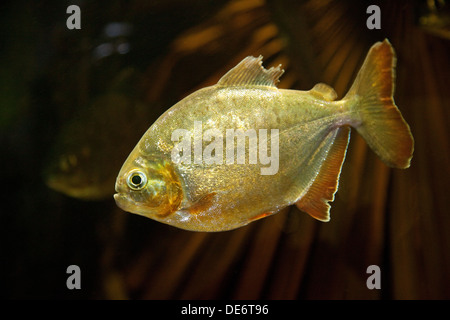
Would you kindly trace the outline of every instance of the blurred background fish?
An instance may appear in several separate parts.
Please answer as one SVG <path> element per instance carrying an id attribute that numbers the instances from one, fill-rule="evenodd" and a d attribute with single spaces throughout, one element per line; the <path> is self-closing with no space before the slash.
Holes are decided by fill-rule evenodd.
<path id="1" fill-rule="evenodd" d="M 448 0 L 422 0 L 417 2 L 417 6 L 415 12 L 415 22 L 425 30 L 435 35 L 446 38 L 446 39 L 450 39 L 450 4 Z"/>
<path id="2" fill-rule="evenodd" d="M 199 298 L 276 299 L 450 299 L 450 219 L 445 190 L 450 182 L 449 106 L 450 44 L 448 38 L 430 33 L 419 17 L 430 15 L 424 1 L 367 1 L 307 0 L 149 1 L 99 1 L 81 4 L 82 30 L 66 30 L 66 5 L 58 1 L 18 1 L 2 4 L 0 28 L 4 45 L 0 48 L 0 116 L 1 140 L 4 152 L 1 160 L 3 181 L 7 182 L 1 201 L 5 204 L 0 216 L 2 295 L 9 298 L 68 298 L 195 299 Z M 379 161 L 358 135 L 353 135 L 341 176 L 341 187 L 333 205 L 333 223 L 322 224 L 293 208 L 234 231 L 215 234 L 191 233 L 118 211 L 107 191 L 90 202 L 50 189 L 45 183 L 52 166 L 66 189 L 76 180 L 81 194 L 102 194 L 115 161 L 122 163 L 125 156 L 116 147 L 127 149 L 128 139 L 132 140 L 128 153 L 137 141 L 129 137 L 138 130 L 129 128 L 145 123 L 144 130 L 167 108 L 194 90 L 217 82 L 220 76 L 248 55 L 263 55 L 267 66 L 282 64 L 286 71 L 278 87 L 307 90 L 320 81 L 332 85 L 340 99 L 348 89 L 370 45 L 387 37 L 397 52 L 397 85 L 395 99 L 416 140 L 414 159 L 408 171 L 392 171 Z M 66 267 L 72 264 L 80 265 L 84 289 L 72 292 L 65 287 Z M 382 290 L 367 290 L 367 266 L 379 265 L 382 271 Z M 374 3 L 381 9 L 381 30 L 368 30 L 366 8 Z M 80 171 L 71 178 L 64 179 L 63 169 L 74 166 Z M 442 21 L 442 2 L 436 1 L 436 13 Z M 445 33 L 445 26 L 432 26 L 440 34 Z M 126 77 L 126 70 L 136 70 Z"/>
<path id="3" fill-rule="evenodd" d="M 139 139 L 139 134 L 145 131 L 148 119 L 156 119 L 159 115 L 160 110 L 139 101 L 134 97 L 120 92 L 119 88 L 114 88 L 108 93 L 96 97 L 92 103 L 75 114 L 73 118 L 64 125 L 57 137 L 48 157 L 44 171 L 44 179 L 50 188 L 72 197 L 84 200 L 100 200 L 110 198 L 114 192 L 114 182 L 113 175 L 121 166 L 120 159 L 125 159 L 130 148 L 133 144 L 133 139 Z"/>

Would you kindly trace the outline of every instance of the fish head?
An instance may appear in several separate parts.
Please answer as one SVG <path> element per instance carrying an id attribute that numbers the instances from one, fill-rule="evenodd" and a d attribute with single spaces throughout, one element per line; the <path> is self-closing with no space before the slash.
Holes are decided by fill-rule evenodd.
<path id="1" fill-rule="evenodd" d="M 129 160 L 125 162 L 117 178 L 115 188 L 117 193 L 113 196 L 117 205 L 123 210 L 132 213 L 141 215 L 164 223 L 168 223 L 166 219 L 180 207 L 183 194 L 181 185 L 178 177 L 175 172 L 171 163 L 156 157 L 140 156 L 133 158 L 132 153 Z"/>

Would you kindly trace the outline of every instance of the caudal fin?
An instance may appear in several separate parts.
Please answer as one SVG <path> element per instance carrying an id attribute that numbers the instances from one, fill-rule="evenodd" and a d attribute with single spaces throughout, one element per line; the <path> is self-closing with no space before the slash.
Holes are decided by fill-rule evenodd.
<path id="1" fill-rule="evenodd" d="M 393 99 L 395 83 L 395 68 L 396 60 L 394 51 L 389 41 L 386 38 L 383 42 L 379 42 L 373 45 L 368 54 L 350 90 L 344 98 L 355 102 L 353 107 L 356 111 L 355 128 L 375 153 L 388 165 L 392 167 L 403 168 L 408 168 L 412 157 L 414 146 L 413 138 L 408 125 L 403 118 Z"/>

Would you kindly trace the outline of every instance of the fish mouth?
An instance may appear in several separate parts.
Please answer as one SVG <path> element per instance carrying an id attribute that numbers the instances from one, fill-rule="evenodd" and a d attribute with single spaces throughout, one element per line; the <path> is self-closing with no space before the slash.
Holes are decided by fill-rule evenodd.
<path id="1" fill-rule="evenodd" d="M 127 209 L 128 206 L 126 204 L 128 203 L 128 199 L 127 199 L 126 195 L 119 193 L 115 193 L 113 196 L 117 206 L 123 210 L 125 211 L 129 211 Z"/>
<path id="2" fill-rule="evenodd" d="M 121 184 L 119 183 L 119 179 L 117 179 L 115 185 L 115 189 L 116 193 L 113 196 L 117 206 L 123 210 L 125 210 L 124 208 L 124 204 L 128 202 L 127 196 L 122 192 L 120 192 L 124 190 L 120 190 L 121 188 L 120 189 Z"/>
<path id="3" fill-rule="evenodd" d="M 141 214 L 140 212 L 141 210 L 137 204 L 126 194 L 122 193 L 115 193 L 113 196 L 117 206 L 124 211 L 137 214 Z"/>
<path id="4" fill-rule="evenodd" d="M 121 193 L 115 193 L 113 196 L 117 206 L 124 211 L 135 214 L 141 215 L 147 217 L 149 217 L 148 216 L 144 209 L 134 202 L 127 194 Z"/>

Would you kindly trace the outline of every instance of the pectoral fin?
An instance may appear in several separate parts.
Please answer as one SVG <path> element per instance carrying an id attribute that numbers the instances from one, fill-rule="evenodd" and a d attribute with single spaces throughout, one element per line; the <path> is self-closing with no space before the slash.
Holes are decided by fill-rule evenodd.
<path id="1" fill-rule="evenodd" d="M 301 210 L 307 213 L 317 220 L 326 222 L 330 220 L 330 213 L 329 215 L 330 206 L 328 202 L 332 202 L 334 199 L 334 195 L 338 188 L 338 183 L 342 165 L 345 158 L 349 137 L 350 127 L 343 127 L 338 129 L 334 142 L 329 151 L 327 157 L 323 163 L 317 176 L 305 195 L 301 199 L 296 202 L 296 206 Z"/>
<path id="2" fill-rule="evenodd" d="M 205 211 L 212 206 L 217 195 L 216 191 L 211 193 L 207 194 L 199 199 L 193 203 L 189 207 L 183 208 L 183 209 L 187 211 L 191 214 L 196 215 L 200 213 Z"/>

